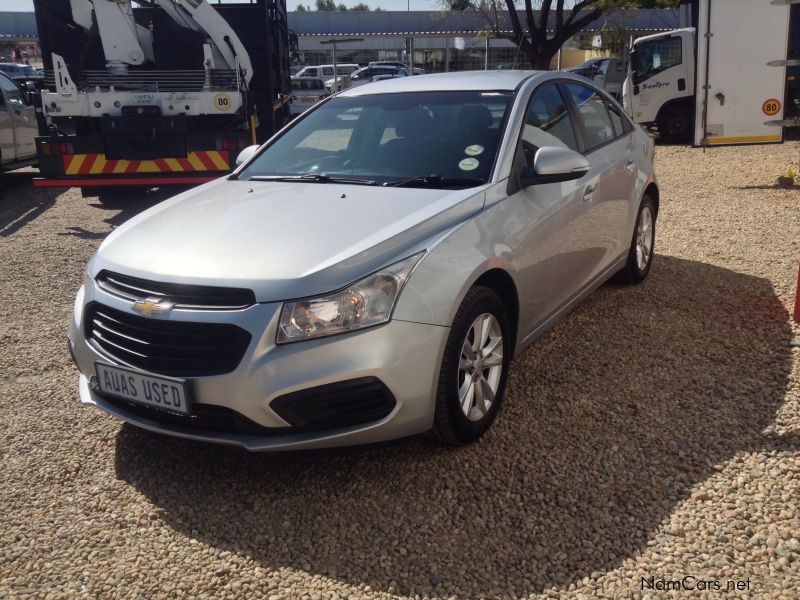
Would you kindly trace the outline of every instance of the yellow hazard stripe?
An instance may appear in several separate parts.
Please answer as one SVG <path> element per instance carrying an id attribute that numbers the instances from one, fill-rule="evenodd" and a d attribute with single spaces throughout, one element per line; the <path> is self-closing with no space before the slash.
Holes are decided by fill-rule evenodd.
<path id="1" fill-rule="evenodd" d="M 70 175 L 74 175 L 80 173 L 80 168 L 85 159 L 87 155 L 73 155 L 66 170 L 65 169 L 65 174 Z"/>
<path id="2" fill-rule="evenodd" d="M 195 170 L 199 171 L 203 171 L 208 170 L 195 152 L 189 152 L 187 158 L 188 160 Z"/>
<path id="3" fill-rule="evenodd" d="M 106 164 L 106 160 L 104 155 L 96 155 L 94 162 L 91 167 L 89 171 L 90 174 L 98 174 L 102 173 L 104 168 Z"/>
<path id="4" fill-rule="evenodd" d="M 734 137 L 725 137 L 707 138 L 707 144 L 726 144 L 747 143 L 770 142 L 780 142 L 781 140 L 780 136 L 775 135 L 773 136 L 756 136 Z"/>
<path id="5" fill-rule="evenodd" d="M 184 170 L 183 168 L 177 160 L 173 158 L 167 158 L 163 160 L 167 164 L 171 171 L 178 172 L 183 172 Z"/>
<path id="6" fill-rule="evenodd" d="M 219 170 L 227 170 L 228 166 L 225 160 L 222 156 L 220 152 L 214 151 L 210 151 L 206 153 L 208 156 Z"/>

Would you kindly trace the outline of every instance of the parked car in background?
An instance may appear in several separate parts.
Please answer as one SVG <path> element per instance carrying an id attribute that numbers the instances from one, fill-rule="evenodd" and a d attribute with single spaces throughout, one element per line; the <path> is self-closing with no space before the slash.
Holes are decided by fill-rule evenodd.
<path id="1" fill-rule="evenodd" d="M 571 73 L 585 77 L 593 81 L 595 75 L 597 75 L 601 70 L 602 65 L 609 59 L 606 58 L 597 58 L 588 60 L 581 64 L 573 67 L 562 68 L 561 71 Z"/>
<path id="2" fill-rule="evenodd" d="M 390 65 L 384 66 L 373 66 L 363 67 L 353 72 L 350 76 L 351 86 L 357 86 L 374 81 L 376 77 L 389 78 L 404 77 L 408 76 L 408 70 Z"/>
<path id="3" fill-rule="evenodd" d="M 371 67 L 376 66 L 393 66 L 408 71 L 408 64 L 398 61 L 373 61 L 367 64 Z M 414 66 L 413 71 L 413 75 L 425 74 L 425 70 L 420 67 Z"/>
<path id="4" fill-rule="evenodd" d="M 15 80 L 44 80 L 44 74 L 30 65 L 17 63 L 0 63 L 0 71 Z"/>
<path id="5" fill-rule="evenodd" d="M 113 230 L 93 256 L 76 299 L 68 334 L 70 349 L 80 371 L 80 400 L 140 427 L 182 437 L 241 446 L 251 450 L 294 449 L 370 443 L 428 432 L 449 445 L 473 443 L 490 428 L 500 408 L 512 359 L 603 282 L 615 275 L 632 285 L 646 279 L 652 265 L 659 196 L 653 168 L 654 140 L 630 121 L 616 102 L 584 79 L 558 72 L 480 71 L 397 78 L 347 90 L 313 108 L 263 146 L 244 149 L 235 172 L 160 203 Z"/>
<path id="6" fill-rule="evenodd" d="M 37 155 L 35 141 L 38 131 L 35 109 L 31 102 L 29 94 L 24 91 L 7 75 L 0 73 L 0 195 L 2 191 L 2 172 L 30 165 L 36 163 Z"/>
<path id="7" fill-rule="evenodd" d="M 334 67 L 331 63 L 326 65 L 306 66 L 299 70 L 293 77 L 315 77 L 323 79 L 323 80 L 334 77 Z M 349 75 L 354 71 L 360 67 L 356 64 L 352 63 L 344 63 L 342 64 L 337 64 L 336 67 L 337 75 Z"/>
<path id="8" fill-rule="evenodd" d="M 292 93 L 290 105 L 290 114 L 293 116 L 299 115 L 318 102 L 330 95 L 329 91 L 322 80 L 318 78 L 302 77 L 304 78 L 291 78 L 291 85 Z"/>

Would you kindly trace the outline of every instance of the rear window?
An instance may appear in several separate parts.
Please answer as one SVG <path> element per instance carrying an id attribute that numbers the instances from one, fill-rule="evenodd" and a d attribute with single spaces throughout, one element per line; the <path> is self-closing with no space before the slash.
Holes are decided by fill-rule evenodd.
<path id="1" fill-rule="evenodd" d="M 296 79 L 292 80 L 291 85 L 292 90 L 296 91 L 300 91 L 317 90 L 324 89 L 324 83 L 320 79 L 306 78 L 301 79 Z"/>

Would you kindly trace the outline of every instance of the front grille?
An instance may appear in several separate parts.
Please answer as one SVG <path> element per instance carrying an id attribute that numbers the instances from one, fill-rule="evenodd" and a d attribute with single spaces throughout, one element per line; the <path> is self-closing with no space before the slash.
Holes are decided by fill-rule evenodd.
<path id="1" fill-rule="evenodd" d="M 395 406 L 396 400 L 388 388 L 374 376 L 355 379 L 321 386 L 284 395 L 272 401 L 270 406 L 281 418 L 294 427 L 307 430 L 333 429 L 363 424 L 379 420 L 389 415 Z"/>
<path id="2" fill-rule="evenodd" d="M 255 296 L 253 291 L 248 289 L 211 286 L 189 285 L 152 281 L 102 270 L 96 277 L 97 286 L 109 293 L 133 302 L 150 298 L 169 301 L 179 309 L 210 310 L 233 310 L 242 309 L 255 304 Z"/>
<path id="3" fill-rule="evenodd" d="M 247 331 L 230 324 L 202 323 L 171 321 L 136 316 L 96 303 L 92 303 L 87 306 L 84 318 L 86 339 L 97 349 L 119 363 L 152 372 L 170 376 L 187 377 L 215 375 L 231 372 L 238 366 L 250 342 L 251 336 Z"/>

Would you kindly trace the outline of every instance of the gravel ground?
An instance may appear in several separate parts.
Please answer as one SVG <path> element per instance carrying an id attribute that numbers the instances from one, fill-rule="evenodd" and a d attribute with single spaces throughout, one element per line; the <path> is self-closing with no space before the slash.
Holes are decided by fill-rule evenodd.
<path id="1" fill-rule="evenodd" d="M 146 433 L 77 403 L 77 374 L 66 353 L 65 325 L 87 260 L 108 231 L 160 197 L 102 205 L 75 192 L 34 191 L 28 174 L 10 176 L 0 207 L 0 462 L 0 597 L 260 597 L 271 598 L 454 597 L 686 597 L 711 595 L 796 598 L 800 589 L 800 349 L 791 347 L 800 330 L 789 321 L 800 254 L 800 191 L 775 188 L 774 179 L 800 155 L 800 142 L 775 146 L 702 150 L 659 146 L 656 157 L 662 192 L 656 263 L 647 283 L 634 289 L 607 285 L 514 363 L 503 414 L 488 435 L 475 446 L 453 451 L 421 438 L 364 450 L 260 456 Z M 684 580 L 694 591 L 668 592 L 671 580 Z M 730 581 L 747 589 L 725 593 Z"/>

